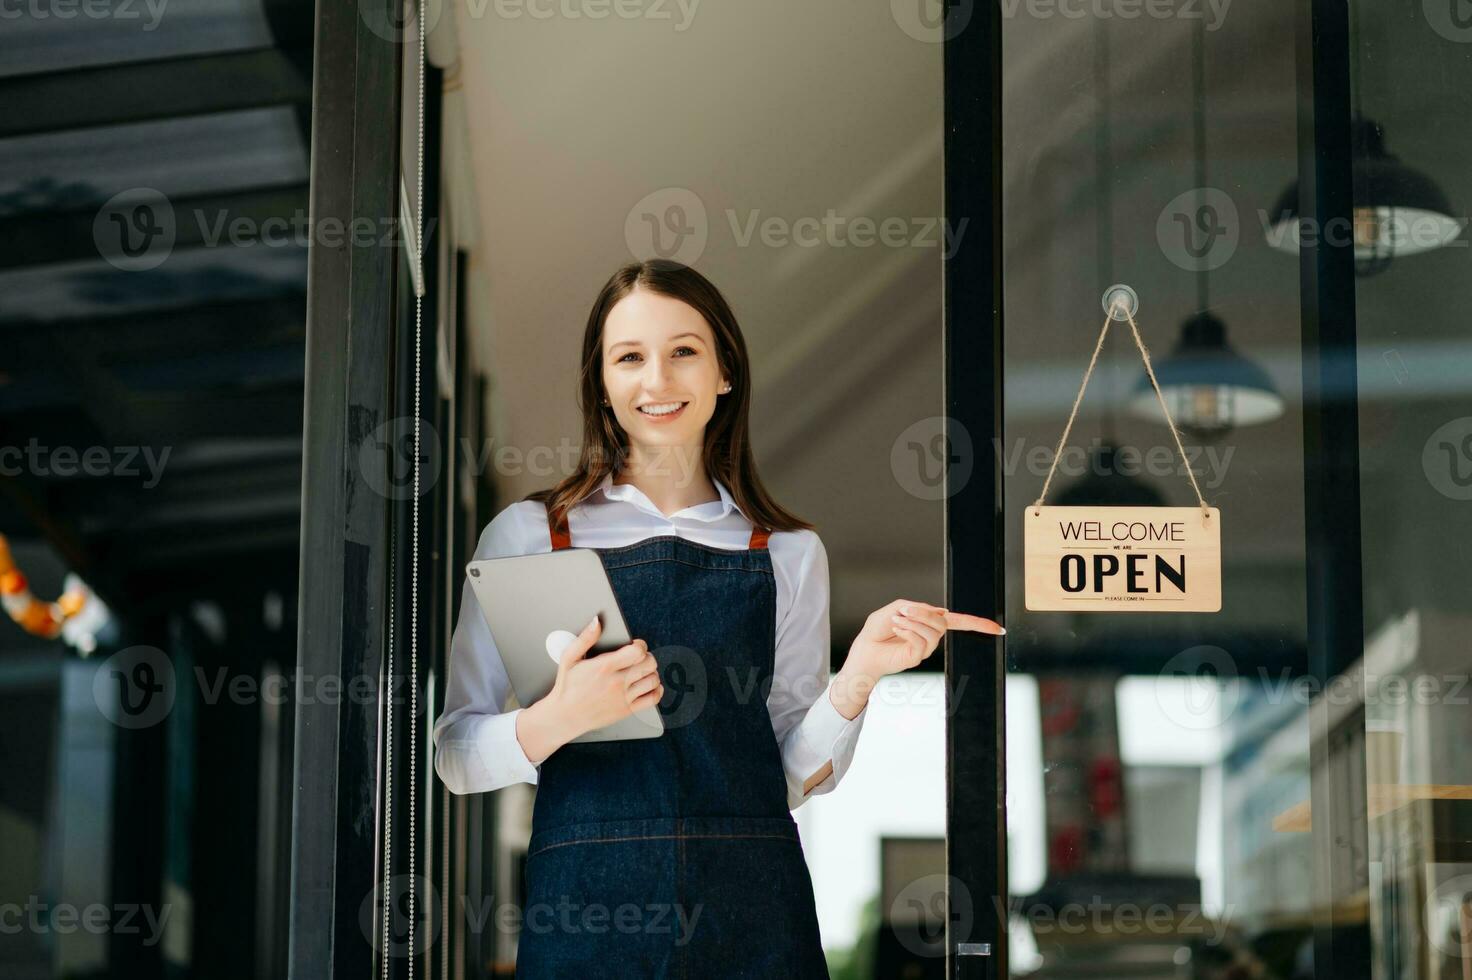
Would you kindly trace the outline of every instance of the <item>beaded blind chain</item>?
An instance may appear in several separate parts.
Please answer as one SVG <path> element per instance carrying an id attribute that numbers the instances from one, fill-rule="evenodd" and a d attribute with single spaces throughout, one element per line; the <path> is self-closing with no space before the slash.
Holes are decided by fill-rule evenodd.
<path id="1" fill-rule="evenodd" d="M 420 514 L 421 408 L 424 277 L 423 211 L 425 136 L 426 35 L 425 0 L 417 0 L 417 84 L 416 187 L 414 202 L 414 250 L 412 254 L 415 315 L 414 329 L 413 464 L 411 512 L 409 639 L 408 838 L 408 907 L 406 947 L 409 979 L 415 976 L 415 957 L 417 837 L 418 667 L 418 609 Z M 391 977 L 390 937 L 393 836 L 392 780 L 395 745 L 393 738 L 393 698 L 386 697 L 383 842 L 382 977 L 387 980 Z M 396 548 L 397 543 L 391 527 L 389 547 L 390 553 L 386 690 L 392 692 L 395 667 Z"/>

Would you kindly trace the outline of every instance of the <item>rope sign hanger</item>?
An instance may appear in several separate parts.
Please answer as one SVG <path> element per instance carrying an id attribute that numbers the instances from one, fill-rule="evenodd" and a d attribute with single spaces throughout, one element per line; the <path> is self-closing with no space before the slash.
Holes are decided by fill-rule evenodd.
<path id="1" fill-rule="evenodd" d="M 1106 315 L 1080 386 L 1058 444 L 1041 492 L 1033 506 L 1035 510 L 1042 507 L 1077 415 L 1083 397 L 1095 368 L 1110 326 L 1114 320 L 1127 320 L 1148 376 L 1203 514 L 1203 520 L 1210 521 L 1210 509 L 1204 499 L 1186 454 L 1178 429 L 1173 420 L 1155 374 L 1148 350 L 1143 341 L 1133 315 L 1138 309 L 1138 296 L 1130 286 L 1117 284 L 1106 289 L 1103 298 Z"/>
<path id="2" fill-rule="evenodd" d="M 1106 315 L 1038 498 L 1027 509 L 1024 525 L 1025 603 L 1028 611 L 1217 612 L 1221 605 L 1220 513 L 1205 501 L 1155 374 L 1151 360 L 1135 318 L 1140 300 L 1128 285 L 1116 284 L 1105 290 L 1102 302 Z M 1088 506 L 1049 507 L 1044 503 L 1110 327 L 1114 320 L 1126 320 L 1198 502 L 1199 508 Z"/>

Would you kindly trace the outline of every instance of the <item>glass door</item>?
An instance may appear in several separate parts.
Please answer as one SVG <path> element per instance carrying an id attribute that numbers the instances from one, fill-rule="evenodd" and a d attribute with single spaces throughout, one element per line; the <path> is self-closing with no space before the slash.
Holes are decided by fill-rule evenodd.
<path id="1" fill-rule="evenodd" d="M 950 271 L 950 378 L 994 379 L 996 395 L 952 396 L 953 422 L 994 465 L 999 487 L 951 497 L 952 595 L 985 585 L 989 529 L 997 528 L 1007 635 L 1001 695 L 954 711 L 951 837 L 979 847 L 996 840 L 999 860 L 953 860 L 949 923 L 955 935 L 998 939 L 985 974 L 952 942 L 960 976 L 1464 980 L 1472 976 L 1472 717 L 1467 628 L 1472 609 L 1472 360 L 1466 210 L 1472 198 L 1472 18 L 1459 0 L 1404 3 L 1017 2 L 948 27 L 948 186 L 953 205 L 998 219 L 997 256 L 983 240 Z M 1049 505 L 1194 506 L 1188 465 L 1207 503 L 1220 509 L 1222 605 L 1213 613 L 1028 611 L 1025 600 L 1023 514 L 1052 472 Z M 1182 440 L 1176 445 L 1125 321 L 1109 330 L 1066 445 L 1057 448 L 1104 320 L 1102 297 L 1117 282 L 1138 294 L 1137 324 Z M 990 753 L 1005 776 L 992 798 L 966 765 Z M 1005 881 L 1006 899 L 991 903 L 988 873 Z M 994 182 L 982 148 L 999 150 Z"/>

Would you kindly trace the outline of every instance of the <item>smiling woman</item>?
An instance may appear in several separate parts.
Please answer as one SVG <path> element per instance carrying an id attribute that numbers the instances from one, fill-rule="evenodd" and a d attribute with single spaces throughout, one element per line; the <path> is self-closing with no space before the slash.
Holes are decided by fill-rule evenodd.
<path id="1" fill-rule="evenodd" d="M 835 787 L 850 765 L 870 693 L 880 678 L 913 667 L 935 650 L 947 628 L 1000 633 L 996 623 L 901 599 L 872 612 L 830 682 L 827 555 L 813 527 L 775 503 L 760 484 L 747 437 L 751 378 L 744 340 L 728 304 L 706 277 L 679 263 L 657 260 L 627 265 L 612 276 L 595 302 L 584 337 L 580 397 L 587 436 L 578 469 L 565 480 L 504 510 L 487 528 L 476 558 L 523 555 L 580 546 L 597 551 L 634 641 L 589 657 L 602 632 L 595 618 L 562 656 L 553 690 L 538 702 L 503 713 L 507 678 L 488 625 L 473 604 L 464 607 L 453 645 L 444 715 L 435 726 L 436 769 L 454 793 L 482 792 L 521 781 L 538 784 L 526 864 L 526 919 L 516 958 L 519 976 L 655 975 L 720 961 L 725 976 L 827 976 L 813 887 L 792 810 Z M 686 934 L 644 929 L 615 936 L 574 922 L 547 923 L 549 908 L 670 907 L 678 918 L 689 914 Z M 589 742 L 580 736 L 657 703 L 665 728 L 658 738 Z"/>

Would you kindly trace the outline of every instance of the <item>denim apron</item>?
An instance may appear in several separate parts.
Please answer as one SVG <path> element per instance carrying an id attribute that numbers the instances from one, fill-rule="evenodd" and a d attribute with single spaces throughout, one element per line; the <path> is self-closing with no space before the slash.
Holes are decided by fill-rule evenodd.
<path id="1" fill-rule="evenodd" d="M 517 956 L 517 976 L 541 980 L 616 978 L 827 978 L 809 872 L 787 801 L 785 775 L 766 702 L 773 675 L 775 643 L 775 581 L 765 531 L 757 530 L 745 551 L 718 549 L 663 535 L 623 547 L 597 549 L 632 637 L 646 640 L 666 689 L 659 708 L 666 730 L 658 738 L 564 745 L 541 763 L 525 871 L 525 910 Z M 571 546 L 566 530 L 552 529 L 553 550 Z"/>

